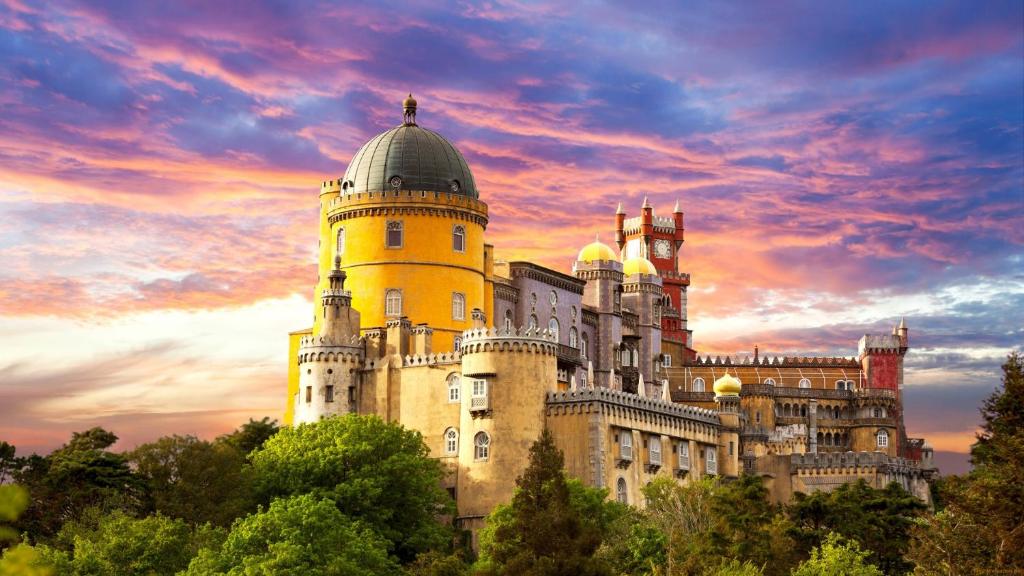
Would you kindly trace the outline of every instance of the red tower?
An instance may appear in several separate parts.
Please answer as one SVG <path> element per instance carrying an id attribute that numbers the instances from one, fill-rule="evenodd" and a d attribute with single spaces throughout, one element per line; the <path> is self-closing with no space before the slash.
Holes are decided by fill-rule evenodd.
<path id="1" fill-rule="evenodd" d="M 626 218 L 620 202 L 616 215 L 616 242 L 624 259 L 641 256 L 651 261 L 662 279 L 665 299 L 662 306 L 662 338 L 681 343 L 688 349 L 689 356 L 693 358 L 692 333 L 687 327 L 687 289 L 690 283 L 689 273 L 679 272 L 679 254 L 684 241 L 684 216 L 677 201 L 672 217 L 656 216 L 646 197 L 641 209 L 641 216 Z"/>

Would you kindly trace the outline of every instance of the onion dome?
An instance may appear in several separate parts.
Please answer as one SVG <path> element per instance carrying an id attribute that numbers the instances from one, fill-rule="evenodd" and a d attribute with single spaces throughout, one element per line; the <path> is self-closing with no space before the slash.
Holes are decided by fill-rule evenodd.
<path id="1" fill-rule="evenodd" d="M 618 257 L 613 249 L 603 243 L 596 236 L 595 241 L 585 246 L 579 253 L 577 261 L 589 262 L 598 261 L 617 261 Z"/>
<path id="2" fill-rule="evenodd" d="M 342 180 L 342 193 L 388 192 L 398 190 L 449 193 L 478 198 L 475 182 L 465 158 L 449 141 L 439 134 L 416 125 L 416 102 L 411 95 L 403 101 L 404 124 L 377 135 L 359 149 L 352 159 Z"/>
<path id="3" fill-rule="evenodd" d="M 656 267 L 647 259 L 641 256 L 637 256 L 628 259 L 623 262 L 623 272 L 625 276 L 636 275 L 634 274 L 658 275 Z"/>
<path id="4" fill-rule="evenodd" d="M 727 373 L 716 380 L 713 385 L 713 389 L 716 396 L 739 396 L 742 384 L 738 379 Z"/>

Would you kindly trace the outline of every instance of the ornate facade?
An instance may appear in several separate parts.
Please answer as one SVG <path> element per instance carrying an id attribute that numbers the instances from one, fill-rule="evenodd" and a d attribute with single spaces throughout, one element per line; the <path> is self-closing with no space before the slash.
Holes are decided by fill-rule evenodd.
<path id="1" fill-rule="evenodd" d="M 926 501 L 932 468 L 931 448 L 922 440 L 905 437 L 901 405 L 903 359 L 910 341 L 903 321 L 891 334 L 862 337 L 856 358 L 767 358 L 757 353 L 743 359 L 699 357 L 687 324 L 686 295 L 691 277 L 677 268 L 684 239 L 683 213 L 677 204 L 671 216 L 659 217 L 645 199 L 639 216 L 628 219 L 620 204 L 614 218 L 617 251 L 597 240 L 580 250 L 570 276 L 529 262 L 497 262 L 483 236 L 489 217 L 465 159 L 445 138 L 416 124 L 416 102 L 410 97 L 404 103 L 403 124 L 372 139 L 357 152 L 343 178 L 324 182 L 320 191 L 319 272 L 312 328 L 291 333 L 286 422 L 294 425 L 341 413 L 375 414 L 421 432 L 433 454 L 449 467 L 448 488 L 457 501 L 459 522 L 474 530 L 496 504 L 510 500 L 516 477 L 527 463 L 529 447 L 545 426 L 553 432 L 571 474 L 625 502 L 642 505 L 641 487 L 660 474 L 684 482 L 710 474 L 730 478 L 746 472 L 763 476 L 775 499 L 786 502 L 795 491 L 825 490 L 859 477 L 879 487 L 896 480 Z"/>

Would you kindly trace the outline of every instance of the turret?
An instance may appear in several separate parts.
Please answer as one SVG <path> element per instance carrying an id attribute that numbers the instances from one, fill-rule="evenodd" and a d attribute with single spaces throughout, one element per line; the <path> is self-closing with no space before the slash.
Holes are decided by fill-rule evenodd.
<path id="1" fill-rule="evenodd" d="M 651 239 L 653 235 L 654 228 L 653 217 L 653 209 L 645 195 L 641 211 L 642 256 L 649 259 L 651 256 Z"/>
<path id="2" fill-rule="evenodd" d="M 625 213 L 621 202 L 619 201 L 615 216 L 616 218 L 616 243 L 621 253 L 625 244 L 624 225 L 625 217 Z"/>
<path id="3" fill-rule="evenodd" d="M 684 241 L 684 214 L 680 207 L 679 201 L 677 199 L 673 212 L 673 217 L 675 225 L 675 236 L 676 250 L 678 251 Z"/>

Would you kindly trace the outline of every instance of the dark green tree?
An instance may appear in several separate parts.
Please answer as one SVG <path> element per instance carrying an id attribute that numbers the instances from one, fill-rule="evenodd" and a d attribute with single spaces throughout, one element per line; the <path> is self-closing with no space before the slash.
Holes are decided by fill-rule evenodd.
<path id="1" fill-rule="evenodd" d="M 277 499 L 269 507 L 236 522 L 221 546 L 202 549 L 182 576 L 253 575 L 338 576 L 392 576 L 401 573 L 401 569 L 387 554 L 388 542 L 368 526 L 341 513 L 333 500 L 308 494 Z"/>
<path id="2" fill-rule="evenodd" d="M 202 441 L 193 436 L 175 436 L 162 437 L 154 442 L 139 446 L 127 455 L 138 475 L 146 482 L 152 510 L 173 518 L 180 518 L 193 525 L 199 525 L 209 522 L 218 526 L 229 526 L 231 522 L 255 507 L 251 469 L 246 466 L 245 455 L 232 443 Z"/>
<path id="3" fill-rule="evenodd" d="M 345 415 L 281 430 L 250 456 L 260 492 L 265 502 L 277 497 L 308 494 L 331 499 L 346 516 L 364 523 L 392 544 L 393 553 L 404 563 L 411 562 L 421 552 L 446 549 L 454 537 L 451 526 L 440 521 L 441 517 L 454 513 L 454 504 L 440 485 L 444 473 L 440 461 L 431 458 L 420 434 L 374 416 Z"/>
<path id="4" fill-rule="evenodd" d="M 245 457 L 255 450 L 261 448 L 265 442 L 279 431 L 277 420 L 272 420 L 268 417 L 264 417 L 258 421 L 251 418 L 234 432 L 218 437 L 217 441 L 233 446 Z"/>
<path id="5" fill-rule="evenodd" d="M 534 576 L 583 576 L 609 574 L 608 569 L 594 556 L 602 541 L 601 520 L 583 519 L 572 504 L 572 493 L 563 471 L 564 459 L 550 432 L 546 430 L 531 447 L 529 465 L 516 482 L 517 487 L 510 506 L 496 511 L 489 519 L 496 523 L 484 554 L 490 562 L 489 570 L 499 574 Z"/>
<path id="6" fill-rule="evenodd" d="M 770 503 L 768 491 L 759 476 L 742 475 L 737 480 L 720 485 L 714 493 L 712 503 L 713 523 L 711 531 L 711 538 L 716 550 L 727 558 L 765 568 L 765 574 L 787 574 L 793 562 L 792 543 L 786 533 L 789 526 L 781 517 L 777 518 L 781 511 L 779 507 Z"/>
<path id="7" fill-rule="evenodd" d="M 797 494 L 786 512 L 794 525 L 793 535 L 802 551 L 820 546 L 829 533 L 834 532 L 849 540 L 855 541 L 870 554 L 870 561 L 887 574 L 904 574 L 914 567 L 905 558 L 910 542 L 910 532 L 920 514 L 925 510 L 925 505 L 895 482 L 882 489 L 874 489 L 863 480 L 841 486 L 831 492 L 818 492 L 811 495 Z"/>
<path id="8" fill-rule="evenodd" d="M 16 471 L 20 468 L 22 464 L 20 459 L 16 457 L 16 450 L 15 446 L 5 441 L 0 441 L 0 484 L 5 484 L 12 480 Z"/>
<path id="9" fill-rule="evenodd" d="M 107 449 L 117 441 L 117 435 L 98 427 L 79 433 L 74 433 L 70 442 L 45 457 L 33 456 L 26 459 L 23 466 L 15 475 L 15 480 L 29 490 L 30 505 L 16 526 L 34 540 L 47 540 L 55 536 L 65 522 L 75 519 L 91 507 L 109 511 L 120 509 L 133 512 L 142 508 L 145 495 L 143 482 L 130 468 L 125 456 Z"/>
<path id="10" fill-rule="evenodd" d="M 1001 388 L 997 388 L 984 402 L 980 410 L 983 419 L 982 430 L 978 435 L 977 442 L 971 449 L 972 462 L 976 467 L 1000 463 L 1001 458 L 997 446 L 1002 438 L 1006 438 L 1020 434 L 1024 431 L 1024 357 L 1015 351 L 1008 355 L 1006 362 L 1002 366 L 1003 375 Z"/>

